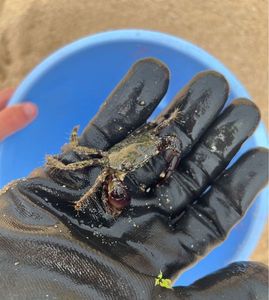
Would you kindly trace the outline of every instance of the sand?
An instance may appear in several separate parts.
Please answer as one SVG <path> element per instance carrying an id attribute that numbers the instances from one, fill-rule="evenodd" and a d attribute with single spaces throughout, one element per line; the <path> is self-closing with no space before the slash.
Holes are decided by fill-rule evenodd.
<path id="1" fill-rule="evenodd" d="M 83 36 L 101 31 L 122 28 L 146 28 L 170 33 L 186 39 L 202 47 L 217 57 L 237 75 L 250 92 L 261 110 L 263 120 L 268 121 L 268 95 L 267 68 L 268 64 L 267 51 L 267 1 L 259 0 L 222 1 L 212 0 L 208 1 L 194 0 L 92 0 L 0 0 L 0 89 L 12 85 L 17 85 L 30 70 L 45 57 L 58 48 Z M 266 232 L 253 258 L 267 263 L 267 234 Z"/>

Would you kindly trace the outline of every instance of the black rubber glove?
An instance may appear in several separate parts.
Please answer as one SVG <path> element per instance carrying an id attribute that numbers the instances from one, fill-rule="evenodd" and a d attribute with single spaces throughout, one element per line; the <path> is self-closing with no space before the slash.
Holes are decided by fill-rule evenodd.
<path id="1" fill-rule="evenodd" d="M 225 239 L 230 230 L 243 216 L 254 198 L 267 182 L 268 151 L 259 147 L 243 155 L 229 170 L 224 169 L 243 143 L 253 132 L 259 121 L 259 111 L 253 103 L 244 99 L 237 99 L 218 116 L 224 105 L 228 95 L 228 84 L 221 74 L 209 71 L 198 74 L 175 98 L 154 124 L 144 124 L 167 91 L 169 74 L 167 68 L 156 60 L 146 59 L 135 64 L 124 79 L 110 95 L 96 116 L 83 132 L 76 146 L 73 135 L 71 144 L 63 147 L 63 152 L 44 168 L 36 169 L 29 178 L 20 180 L 3 189 L 0 198 L 0 299 L 225 299 L 267 299 L 267 270 L 265 266 L 252 263 L 238 263 L 198 281 L 189 287 L 170 289 L 154 285 L 161 270 L 165 279 L 173 279 Z M 98 163 L 105 151 L 129 136 L 137 129 L 145 133 L 157 126 L 161 129 L 151 138 L 158 140 L 173 136 L 177 142 L 176 147 L 171 147 L 157 153 L 123 178 L 126 190 L 131 197 L 129 205 L 122 207 L 117 214 L 110 214 L 103 200 L 108 177 L 94 197 L 86 201 L 81 211 L 75 211 L 75 204 L 87 193 L 103 170 Z M 92 157 L 96 163 L 92 166 L 82 165 L 89 157 L 85 147 L 99 149 Z M 174 157 L 180 160 L 179 164 L 175 163 Z M 175 118 L 170 117 L 177 110 Z"/>

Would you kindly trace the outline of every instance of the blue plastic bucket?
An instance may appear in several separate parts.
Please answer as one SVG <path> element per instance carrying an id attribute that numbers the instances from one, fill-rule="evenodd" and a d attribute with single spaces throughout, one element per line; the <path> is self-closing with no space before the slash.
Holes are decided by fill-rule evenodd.
<path id="1" fill-rule="evenodd" d="M 163 109 L 176 93 L 198 72 L 208 69 L 216 70 L 223 74 L 229 81 L 231 90 L 230 100 L 237 97 L 250 97 L 246 90 L 230 71 L 217 60 L 203 50 L 192 44 L 181 39 L 161 33 L 141 30 L 121 30 L 102 33 L 84 38 L 62 48 L 46 59 L 31 72 L 20 85 L 13 97 L 10 104 L 26 101 L 31 101 L 37 104 L 39 108 L 39 116 L 29 127 L 0 143 L 0 187 L 13 179 L 25 176 L 34 168 L 43 164 L 45 154 L 56 153 L 60 150 L 61 145 L 66 142 L 74 125 L 80 124 L 82 129 L 95 114 L 103 101 L 134 62 L 140 58 L 149 57 L 155 57 L 167 64 L 171 72 L 171 80 L 168 92 L 156 111 L 155 115 Z M 247 260 L 257 244 L 263 229 L 267 216 L 266 190 L 257 199 L 250 209 L 245 217 L 233 230 L 226 241 L 180 277 L 176 284 L 188 284 L 201 277 L 235 260 Z M 248 149 L 257 146 L 267 146 L 267 136 L 264 126 L 260 125 L 253 137 L 241 148 L 239 156 Z"/>

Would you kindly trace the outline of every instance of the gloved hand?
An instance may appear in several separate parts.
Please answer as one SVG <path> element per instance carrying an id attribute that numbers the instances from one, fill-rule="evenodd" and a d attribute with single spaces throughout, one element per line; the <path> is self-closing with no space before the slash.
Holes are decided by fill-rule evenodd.
<path id="1" fill-rule="evenodd" d="M 165 288 L 161 285 L 169 285 L 168 279 L 172 280 L 224 240 L 232 227 L 241 219 L 257 194 L 267 182 L 268 151 L 261 148 L 252 150 L 245 154 L 229 169 L 225 169 L 242 144 L 253 132 L 259 121 L 259 112 L 256 106 L 246 99 L 237 99 L 220 114 L 228 95 L 228 84 L 222 75 L 212 71 L 201 72 L 178 94 L 167 109 L 152 123 L 145 123 L 167 91 L 169 72 L 163 64 L 153 59 L 144 59 L 135 64 L 123 80 L 107 99 L 97 114 L 77 139 L 75 129 L 71 136 L 70 143 L 64 146 L 61 154 L 48 157 L 45 167 L 37 169 L 27 178 L 12 183 L 2 190 L 0 205 L 0 299 L 262 299 L 267 296 L 267 270 L 265 266 L 248 262 L 233 264 L 215 274 L 205 277 L 189 287 Z"/>

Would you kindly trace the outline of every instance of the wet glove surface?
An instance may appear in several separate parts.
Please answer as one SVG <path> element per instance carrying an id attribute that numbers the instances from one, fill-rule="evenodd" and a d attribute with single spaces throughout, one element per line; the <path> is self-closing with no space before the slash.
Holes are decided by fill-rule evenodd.
<path id="1" fill-rule="evenodd" d="M 164 278 L 173 279 L 225 239 L 230 230 L 243 216 L 257 194 L 267 183 L 268 151 L 259 147 L 243 155 L 230 169 L 225 169 L 244 141 L 252 134 L 260 119 L 259 112 L 255 105 L 246 99 L 236 99 L 220 114 L 228 96 L 228 84 L 222 75 L 212 71 L 201 72 L 179 93 L 163 113 L 152 123 L 145 123 L 165 94 L 168 86 L 169 72 L 163 64 L 153 59 L 144 59 L 135 64 L 123 80 L 110 95 L 95 117 L 84 130 L 78 140 L 73 136 L 69 145 L 65 145 L 61 154 L 52 157 L 51 163 L 33 172 L 30 177 L 19 181 L 2 190 L 0 205 L 1 212 L 0 227 L 0 299 L 219 299 L 265 299 L 267 288 L 267 268 L 261 265 L 252 263 L 237 263 L 204 278 L 187 288 L 166 289 L 155 285 L 155 280 L 161 270 Z M 122 182 L 124 189 L 124 200 L 130 197 L 126 205 L 116 207 L 111 195 L 107 196 L 113 178 L 108 175 L 103 177 L 100 185 L 92 197 L 86 198 L 81 209 L 75 209 L 76 205 L 94 185 L 104 170 L 112 166 L 100 161 L 109 153 L 114 153 L 113 163 L 126 147 L 133 144 L 137 146 L 137 135 L 148 136 L 145 151 L 139 154 L 150 156 L 136 167 L 128 170 Z M 84 149 L 97 149 L 98 153 L 90 154 Z M 84 164 L 90 158 L 92 165 Z M 136 156 L 135 162 L 140 161 Z"/>

